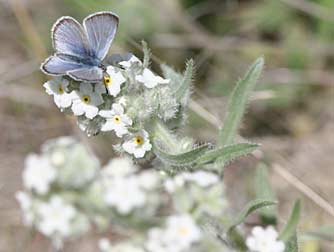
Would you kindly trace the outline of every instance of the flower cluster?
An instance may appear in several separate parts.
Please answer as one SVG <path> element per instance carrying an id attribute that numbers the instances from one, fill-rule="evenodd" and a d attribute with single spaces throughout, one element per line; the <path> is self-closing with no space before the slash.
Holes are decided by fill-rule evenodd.
<path id="1" fill-rule="evenodd" d="M 202 171 L 182 173 L 163 182 L 163 175 L 153 169 L 142 169 L 126 156 L 112 159 L 102 168 L 95 156 L 85 147 L 74 139 L 69 137 L 62 138 L 47 141 L 43 146 L 40 154 L 31 154 L 27 156 L 23 176 L 24 191 L 17 192 L 16 196 L 21 206 L 24 224 L 36 229 L 59 245 L 66 238 L 80 235 L 88 231 L 92 225 L 97 225 L 102 230 L 109 227 L 111 221 L 114 225 L 124 225 L 128 228 L 144 230 L 146 234 L 123 241 L 112 243 L 104 239 L 100 243 L 100 251 L 141 251 L 182 252 L 187 251 L 205 238 L 197 223 L 198 216 L 212 208 L 212 214 L 220 215 L 224 210 L 224 194 L 217 176 L 212 173 Z M 161 217 L 161 211 L 169 214 Z M 171 186 L 166 184 L 175 184 L 173 191 Z M 176 182 L 183 180 L 183 184 Z M 123 220 L 120 224 L 119 219 Z"/>
<path id="2" fill-rule="evenodd" d="M 90 227 L 89 220 L 82 209 L 79 208 L 74 199 L 74 192 L 81 193 L 85 190 L 85 186 L 94 180 L 98 171 L 99 163 L 97 159 L 88 152 L 86 148 L 76 142 L 73 138 L 67 137 L 63 137 L 58 139 L 48 141 L 43 145 L 41 154 L 31 154 L 27 156 L 23 173 L 23 183 L 26 190 L 17 192 L 16 197 L 20 204 L 23 211 L 23 215 L 24 223 L 35 228 L 46 236 L 50 237 L 53 241 L 58 242 L 66 237 L 79 235 L 87 231 Z"/>
<path id="3" fill-rule="evenodd" d="M 103 81 L 97 82 L 76 81 L 67 76 L 58 77 L 45 83 L 44 86 L 48 94 L 53 96 L 54 101 L 60 110 L 75 115 L 78 120 L 79 127 L 89 135 L 93 135 L 103 132 L 113 132 L 118 137 L 122 139 L 122 142 L 117 150 L 126 152 L 132 155 L 136 158 L 143 158 L 147 152 L 151 150 L 152 146 L 149 134 L 147 128 L 150 128 L 150 121 L 154 118 L 165 121 L 173 119 L 176 115 L 180 107 L 172 90 L 169 79 L 165 79 L 155 74 L 134 55 L 127 54 L 122 56 L 116 55 L 111 57 L 112 65 L 107 65 Z"/>

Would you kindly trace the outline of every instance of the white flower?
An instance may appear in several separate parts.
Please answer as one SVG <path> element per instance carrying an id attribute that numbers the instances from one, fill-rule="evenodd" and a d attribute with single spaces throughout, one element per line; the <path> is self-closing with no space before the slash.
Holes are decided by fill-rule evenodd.
<path id="1" fill-rule="evenodd" d="M 103 170 L 103 174 L 107 175 L 108 176 L 126 176 L 130 174 L 135 172 L 137 169 L 137 168 L 133 163 L 131 159 L 127 157 L 121 157 L 119 158 L 115 158 L 109 161 L 109 162 L 105 167 Z"/>
<path id="2" fill-rule="evenodd" d="M 104 102 L 101 94 L 106 92 L 104 86 L 100 83 L 94 84 L 83 82 L 81 83 L 80 84 L 80 90 L 75 92 L 74 91 L 73 98 L 72 110 L 74 114 L 74 115 L 78 116 L 83 115 L 85 114 L 87 118 L 91 119 L 95 117 L 98 113 L 99 110 L 97 106 L 101 105 Z"/>
<path id="3" fill-rule="evenodd" d="M 219 181 L 219 177 L 215 174 L 209 172 L 203 171 L 195 171 L 197 172 L 189 173 L 191 172 L 186 172 L 182 174 L 185 180 L 187 181 L 191 181 L 196 183 L 200 186 L 203 187 L 207 187 L 217 183 Z"/>
<path id="4" fill-rule="evenodd" d="M 164 240 L 164 232 L 165 230 L 158 228 L 151 228 L 148 233 L 148 239 L 145 245 L 146 249 L 150 252 L 178 252 L 179 250 L 174 248 L 174 244 L 168 244 L 168 242 Z"/>
<path id="5" fill-rule="evenodd" d="M 191 216 L 187 214 L 181 214 L 183 215 L 178 215 L 172 216 L 167 219 L 166 235 L 166 239 L 171 243 L 178 244 L 181 249 L 182 247 L 182 250 L 190 248 L 191 245 L 196 242 L 200 240 L 201 236 L 201 232 L 199 227 L 196 224 Z"/>
<path id="6" fill-rule="evenodd" d="M 161 78 L 163 77 L 157 76 L 152 72 L 152 71 L 147 68 L 145 68 L 142 75 L 137 75 L 136 78 L 137 81 L 142 83 L 148 88 L 153 88 L 159 84 L 166 84 L 170 82 L 170 80 L 166 79 Z"/>
<path id="7" fill-rule="evenodd" d="M 45 194 L 48 192 L 50 184 L 55 180 L 56 176 L 56 172 L 55 167 L 51 166 L 47 158 L 41 157 L 35 154 L 31 154 L 26 157 L 25 163 L 25 168 L 23 172 L 23 182 L 26 188 L 34 190 L 39 194 Z"/>
<path id="8" fill-rule="evenodd" d="M 137 178 L 132 176 L 133 177 L 115 177 L 109 181 L 106 192 L 104 197 L 105 201 L 108 205 L 116 208 L 119 213 L 124 215 L 128 214 L 135 208 L 141 207 L 145 204 L 146 200 L 146 196 L 145 192 L 141 188 L 138 182 Z"/>
<path id="9" fill-rule="evenodd" d="M 20 191 L 18 191 L 15 195 L 16 198 L 19 203 L 23 213 L 23 221 L 25 225 L 30 226 L 33 224 L 34 219 L 34 215 L 32 211 L 32 202 L 31 198 L 27 193 Z"/>
<path id="10" fill-rule="evenodd" d="M 178 188 L 183 187 L 185 183 L 185 181 L 184 177 L 180 174 L 178 176 L 177 174 L 174 178 L 170 178 L 166 180 L 165 181 L 164 186 L 167 192 L 171 193 L 175 192 Z"/>
<path id="11" fill-rule="evenodd" d="M 252 229 L 252 235 L 247 238 L 246 243 L 247 247 L 253 252 L 283 252 L 285 248 L 285 246 L 283 242 L 277 240 L 278 236 L 278 234 L 276 230 L 271 226 L 270 226 L 266 228 L 265 229 L 259 226 L 257 226 Z"/>
<path id="12" fill-rule="evenodd" d="M 125 114 L 124 113 L 124 109 L 122 105 L 115 103 L 112 106 L 112 110 L 100 110 L 99 115 L 107 119 L 104 125 L 102 126 L 101 131 L 109 131 L 114 130 L 117 136 L 120 137 L 128 133 L 127 126 L 128 126 L 132 125 L 132 121 L 130 117 Z"/>
<path id="13" fill-rule="evenodd" d="M 134 155 L 137 158 L 141 158 L 145 156 L 146 151 L 150 151 L 152 147 L 151 143 L 150 145 L 149 136 L 148 134 L 144 129 L 136 134 L 131 135 L 127 140 L 127 141 L 122 144 L 123 149 L 127 152 Z"/>
<path id="14" fill-rule="evenodd" d="M 153 252 L 182 252 L 191 248 L 194 243 L 199 241 L 201 237 L 201 233 L 199 227 L 195 223 L 190 215 L 185 214 L 183 215 L 178 215 L 172 216 L 167 219 L 167 224 L 165 229 L 155 228 L 150 229 L 148 233 L 148 240 L 146 243 L 146 247 L 148 251 Z"/>
<path id="15" fill-rule="evenodd" d="M 73 97 L 73 93 L 67 93 L 67 88 L 69 84 L 69 81 L 65 79 L 57 78 L 47 82 L 43 85 L 49 95 L 53 95 L 54 101 L 57 106 L 61 109 L 70 107 L 71 106 Z"/>
<path id="16" fill-rule="evenodd" d="M 110 95 L 115 97 L 120 93 L 121 87 L 122 84 L 125 83 L 126 80 L 120 71 L 118 71 L 116 72 L 115 68 L 111 66 L 108 66 L 106 72 L 107 72 L 107 76 L 104 77 L 104 83 Z"/>
<path id="17" fill-rule="evenodd" d="M 67 236 L 71 233 L 71 222 L 76 214 L 76 209 L 72 205 L 65 203 L 61 197 L 57 196 L 53 196 L 48 203 L 42 203 L 38 209 L 38 213 L 41 219 L 38 225 L 38 229 L 46 236 L 59 235 L 62 237 Z"/>
<path id="18" fill-rule="evenodd" d="M 99 240 L 99 249 L 103 252 L 144 252 L 144 250 L 143 249 L 133 245 L 129 243 L 126 243 L 124 242 L 113 245 L 105 238 Z"/>
<path id="19" fill-rule="evenodd" d="M 141 187 L 147 190 L 151 190 L 155 188 L 158 185 L 159 181 L 159 176 L 156 171 L 149 170 L 141 172 L 138 176 L 139 182 L 139 183 Z"/>
<path id="20" fill-rule="evenodd" d="M 136 56 L 132 55 L 129 60 L 125 61 L 122 61 L 118 63 L 120 65 L 126 68 L 130 68 L 132 65 L 136 63 L 141 65 L 142 63 Z"/>
<path id="21" fill-rule="evenodd" d="M 109 252 L 111 248 L 111 244 L 109 240 L 107 238 L 103 238 L 99 240 L 98 245 L 99 249 L 103 252 Z"/>

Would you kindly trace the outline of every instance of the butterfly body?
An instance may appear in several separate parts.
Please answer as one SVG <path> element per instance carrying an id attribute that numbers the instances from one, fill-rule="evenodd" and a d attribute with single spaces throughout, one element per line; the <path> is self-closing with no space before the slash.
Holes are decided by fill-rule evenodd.
<path id="1" fill-rule="evenodd" d="M 41 66 L 41 70 L 47 74 L 52 75 L 67 75 L 76 80 L 81 81 L 99 81 L 103 80 L 104 73 L 106 68 L 102 62 L 108 52 L 118 27 L 119 17 L 111 12 L 97 12 L 85 18 L 82 25 L 72 17 L 65 16 L 57 20 L 53 27 L 51 32 L 52 36 L 53 47 L 56 51 L 54 55 L 46 59 Z"/>

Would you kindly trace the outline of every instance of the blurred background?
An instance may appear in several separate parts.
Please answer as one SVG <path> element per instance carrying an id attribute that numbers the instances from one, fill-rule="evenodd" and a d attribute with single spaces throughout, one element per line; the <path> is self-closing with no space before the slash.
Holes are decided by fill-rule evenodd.
<path id="1" fill-rule="evenodd" d="M 186 133 L 197 137 L 201 141 L 214 141 L 218 127 L 223 118 L 227 98 L 238 78 L 242 76 L 251 62 L 263 54 L 266 60 L 266 67 L 245 117 L 241 130 L 241 135 L 261 145 L 261 150 L 255 155 L 233 163 L 226 170 L 225 180 L 229 200 L 234 208 L 238 209 L 255 194 L 252 188 L 254 169 L 259 159 L 266 161 L 270 169 L 270 177 L 280 202 L 279 208 L 283 223 L 288 215 L 294 199 L 298 197 L 303 198 L 303 214 L 299 230 L 311 230 L 322 225 L 334 225 L 334 30 L 334 0 L 326 0 L 125 0 L 120 1 L 104 0 L 0 0 L 0 248 L 0 252 L 25 251 L 46 251 L 48 244 L 44 238 L 22 227 L 18 205 L 14 198 L 14 193 L 21 188 L 21 175 L 25 154 L 32 152 L 37 152 L 41 143 L 50 138 L 65 135 L 76 135 L 93 148 L 103 162 L 113 156 L 112 147 L 113 139 L 105 136 L 88 138 L 80 132 L 74 120 L 58 111 L 51 98 L 45 94 L 42 85 L 47 79 L 39 70 L 40 63 L 53 52 L 50 37 L 50 27 L 60 16 L 69 15 L 81 20 L 90 13 L 103 10 L 111 10 L 120 16 L 119 30 L 109 53 L 132 52 L 141 58 L 140 42 L 144 39 L 152 50 L 152 67 L 159 73 L 159 63 L 167 63 L 182 72 L 186 59 L 193 58 L 196 65 L 193 99 Z M 87 237 L 69 243 L 66 251 L 96 251 L 96 234 L 92 233 Z M 334 246 L 330 243 L 313 241 L 303 243 L 302 252 L 334 251 Z"/>

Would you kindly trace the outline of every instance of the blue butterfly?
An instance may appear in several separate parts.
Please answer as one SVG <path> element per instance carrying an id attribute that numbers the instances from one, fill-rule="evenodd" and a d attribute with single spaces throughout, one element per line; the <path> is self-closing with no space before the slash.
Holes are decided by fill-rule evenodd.
<path id="1" fill-rule="evenodd" d="M 119 20 L 118 16 L 111 12 L 98 12 L 86 17 L 83 22 L 83 26 L 73 18 L 68 16 L 58 19 L 54 25 L 51 32 L 53 47 L 56 51 L 54 55 L 46 59 L 41 66 L 41 70 L 45 73 L 51 75 L 67 75 L 76 80 L 81 81 L 99 81 L 103 79 L 105 67 L 102 63 L 103 60 L 107 54 L 118 27 Z"/>

